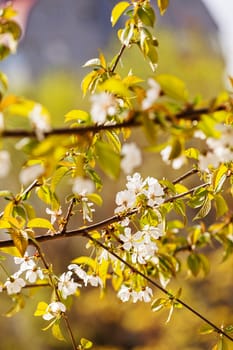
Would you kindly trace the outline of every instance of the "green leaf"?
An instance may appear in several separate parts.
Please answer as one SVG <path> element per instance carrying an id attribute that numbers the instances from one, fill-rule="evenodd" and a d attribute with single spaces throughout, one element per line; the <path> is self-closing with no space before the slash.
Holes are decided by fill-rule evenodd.
<path id="1" fill-rule="evenodd" d="M 89 257 L 85 256 L 80 256 L 80 257 L 73 259 L 72 262 L 73 263 L 81 265 L 86 265 L 90 266 L 93 270 L 94 272 L 96 268 L 96 261 L 93 259 Z"/>
<path id="2" fill-rule="evenodd" d="M 213 174 L 213 178 L 212 180 L 214 192 L 216 193 L 220 191 L 227 177 L 228 168 L 223 164 L 221 164 L 219 168 L 215 170 Z"/>
<path id="3" fill-rule="evenodd" d="M 156 299 L 152 302 L 151 307 L 152 311 L 155 312 L 159 311 L 165 307 L 167 306 L 167 301 L 168 303 L 167 299 L 163 298 L 159 298 L 157 299 Z"/>
<path id="4" fill-rule="evenodd" d="M 63 335 L 58 321 L 54 323 L 52 327 L 52 333 L 54 337 L 60 341 L 65 341 L 65 339 Z"/>
<path id="5" fill-rule="evenodd" d="M 218 194 L 219 195 L 215 195 L 214 197 L 216 209 L 216 218 L 218 218 L 222 216 L 227 213 L 229 208 L 228 207 L 227 203 L 222 195 Z"/>
<path id="6" fill-rule="evenodd" d="M 131 4 L 125 1 L 123 1 L 118 3 L 114 6 L 114 7 L 111 14 L 111 20 L 112 26 L 116 26 L 115 25 L 121 16 L 130 5 Z"/>
<path id="7" fill-rule="evenodd" d="M 54 231 L 54 228 L 50 221 L 46 219 L 42 218 L 36 218 L 29 220 L 27 224 L 28 227 L 31 228 L 35 228 L 33 227 L 40 228 L 44 228 Z"/>
<path id="8" fill-rule="evenodd" d="M 139 17 L 143 24 L 145 24 L 147 26 L 153 27 L 155 22 L 155 15 L 154 11 L 152 7 L 147 5 L 148 6 L 140 6 L 137 12 L 138 17 Z"/>
<path id="9" fill-rule="evenodd" d="M 176 100 L 179 100 L 183 102 L 187 102 L 188 98 L 188 92 L 185 85 L 183 81 L 176 77 L 171 75 L 165 74 L 161 74 L 156 77 L 157 82 L 159 83 L 163 92 L 168 96 Z"/>
<path id="10" fill-rule="evenodd" d="M 114 94 L 119 95 L 123 97 L 130 97 L 130 92 L 123 82 L 120 80 L 113 77 L 111 77 L 103 82 L 99 87 L 100 91 L 107 91 Z"/>
<path id="11" fill-rule="evenodd" d="M 94 82 L 95 82 L 99 75 L 100 74 L 96 71 L 92 71 L 86 75 L 83 79 L 81 84 L 82 90 L 84 96 L 86 95 L 88 91 L 92 91 L 93 85 L 94 87 Z"/>
<path id="12" fill-rule="evenodd" d="M 207 324 L 205 324 L 201 326 L 200 329 L 200 334 L 204 335 L 213 333 L 215 330 L 214 328 Z"/>
<path id="13" fill-rule="evenodd" d="M 158 0 L 157 3 L 158 1 L 158 5 L 161 15 L 163 15 L 167 9 L 167 8 L 169 5 L 169 0 Z"/>
<path id="14" fill-rule="evenodd" d="M 86 122 L 90 120 L 90 116 L 86 111 L 80 110 L 72 110 L 66 114 L 65 117 L 65 122 L 74 121 L 79 121 Z"/>
<path id="15" fill-rule="evenodd" d="M 120 154 L 115 152 L 110 145 L 101 141 L 97 141 L 95 145 L 95 149 L 98 163 L 101 168 L 106 174 L 112 178 L 116 179 L 119 175 L 120 173 L 120 163 L 121 159 Z"/>
<path id="16" fill-rule="evenodd" d="M 103 202 L 103 200 L 101 196 L 95 193 L 91 193 L 93 194 L 87 194 L 86 197 L 92 202 L 98 205 L 99 206 L 101 206 Z"/>
<path id="17" fill-rule="evenodd" d="M 199 273 L 201 269 L 201 261 L 199 257 L 200 256 L 194 253 L 191 253 L 188 257 L 187 259 L 187 263 L 188 267 L 193 275 L 194 276 L 196 277 Z"/>
<path id="18" fill-rule="evenodd" d="M 53 174 L 51 181 L 51 191 L 53 191 L 54 192 L 56 188 L 59 183 L 67 173 L 68 171 L 67 167 L 59 167 Z"/>
<path id="19" fill-rule="evenodd" d="M 193 220 L 196 220 L 204 218 L 206 216 L 207 216 L 211 209 L 211 201 L 209 197 L 207 196 L 204 203 L 201 208 L 197 214 L 194 218 Z"/>
<path id="20" fill-rule="evenodd" d="M 14 245 L 17 249 L 22 257 L 23 257 L 25 253 L 28 246 L 28 240 L 27 236 L 23 231 L 15 229 L 11 229 L 11 236 L 13 240 L 14 244 Z"/>

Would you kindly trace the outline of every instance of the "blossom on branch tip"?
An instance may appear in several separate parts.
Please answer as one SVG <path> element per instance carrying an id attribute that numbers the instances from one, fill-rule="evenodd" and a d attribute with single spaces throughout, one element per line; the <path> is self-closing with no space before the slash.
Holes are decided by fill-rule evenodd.
<path id="1" fill-rule="evenodd" d="M 8 294 L 10 295 L 19 293 L 21 290 L 26 284 L 26 282 L 21 278 L 17 276 L 13 275 L 14 276 L 9 277 L 5 283 L 4 285 L 6 288 Z"/>
<path id="2" fill-rule="evenodd" d="M 62 214 L 62 210 L 60 206 L 57 210 L 51 210 L 50 208 L 46 208 L 46 213 L 49 215 L 51 215 L 51 220 L 50 220 L 52 225 L 56 224 L 55 223 Z"/>
<path id="3" fill-rule="evenodd" d="M 47 320 L 48 321 L 54 318 L 59 318 L 62 314 L 66 312 L 66 306 L 62 303 L 58 301 L 57 301 L 49 304 L 44 315 L 43 314 L 43 319 Z"/>
<path id="4" fill-rule="evenodd" d="M 112 94 L 105 92 L 101 92 L 103 93 L 95 94 L 91 97 L 91 101 L 92 105 L 90 111 L 93 122 L 97 123 L 98 124 L 102 124 L 106 122 L 108 116 L 113 116 L 117 113 L 118 103 L 116 97 Z"/>
<path id="5" fill-rule="evenodd" d="M 69 295 L 74 295 L 77 289 L 78 288 L 82 286 L 81 284 L 74 282 L 73 278 L 72 277 L 73 274 L 72 271 L 67 271 L 69 272 L 64 273 L 59 277 L 58 284 L 58 290 L 61 292 L 62 298 L 66 299 Z"/>
<path id="6" fill-rule="evenodd" d="M 175 169 L 179 169 L 184 165 L 186 161 L 186 157 L 185 156 L 181 154 L 181 155 L 173 159 L 170 159 L 170 155 L 172 150 L 172 147 L 169 145 L 163 149 L 160 153 L 163 161 L 167 164 L 171 164 L 172 168 Z"/>
<path id="7" fill-rule="evenodd" d="M 44 133 L 51 131 L 51 127 L 48 120 L 48 115 L 44 113 L 42 105 L 36 103 L 34 107 L 29 114 L 29 119 L 31 122 L 32 126 L 35 130 L 36 135 L 39 141 L 43 140 L 44 136 Z"/>
<path id="8" fill-rule="evenodd" d="M 151 288 L 147 286 L 139 291 L 133 290 L 133 289 L 126 286 L 127 285 L 122 285 L 117 295 L 122 302 L 126 302 L 130 300 L 132 300 L 133 303 L 135 303 L 139 301 L 150 302 L 153 295 L 153 292 Z"/>
<path id="9" fill-rule="evenodd" d="M 121 154 L 123 157 L 121 161 L 121 167 L 122 169 L 126 174 L 130 174 L 134 169 L 136 167 L 140 166 L 142 163 L 142 158 L 140 149 L 137 147 L 136 143 L 132 142 L 130 143 L 125 143 L 122 147 Z"/>

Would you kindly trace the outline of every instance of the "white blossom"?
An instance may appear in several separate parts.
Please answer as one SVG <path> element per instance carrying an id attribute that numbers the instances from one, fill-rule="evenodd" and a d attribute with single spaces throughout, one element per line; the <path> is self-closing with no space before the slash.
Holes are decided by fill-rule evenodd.
<path id="1" fill-rule="evenodd" d="M 142 102 L 142 109 L 145 110 L 149 108 L 155 103 L 158 98 L 160 94 L 161 89 L 159 84 L 152 78 L 149 78 L 148 81 L 149 88 L 146 92 L 146 96 Z"/>
<path id="2" fill-rule="evenodd" d="M 38 178 L 39 177 L 43 175 L 45 170 L 43 165 L 39 163 L 21 169 L 20 173 L 19 174 L 19 178 L 20 182 L 24 185 L 26 185 L 32 182 Z"/>
<path id="3" fill-rule="evenodd" d="M 136 197 L 134 193 L 134 192 L 128 190 L 124 190 L 119 192 L 116 194 L 116 198 L 115 201 L 118 207 L 115 209 L 115 213 L 118 213 L 127 210 L 132 209 L 134 205 Z"/>
<path id="4" fill-rule="evenodd" d="M 26 284 L 26 282 L 21 278 L 14 275 L 7 279 L 7 280 L 4 285 L 6 288 L 8 294 L 10 295 L 19 293 L 21 290 Z"/>
<path id="5" fill-rule="evenodd" d="M 47 320 L 48 321 L 54 318 L 56 318 L 60 317 L 62 313 L 66 312 L 66 306 L 62 303 L 58 301 L 57 301 L 49 304 L 44 315 L 43 314 L 43 319 Z"/>
<path id="6" fill-rule="evenodd" d="M 91 98 L 91 102 L 92 104 L 90 112 L 93 121 L 98 124 L 102 124 L 106 122 L 108 116 L 113 116 L 117 113 L 118 103 L 116 97 L 112 94 L 105 92 L 103 92 L 98 94 L 94 94 Z"/>
<path id="7" fill-rule="evenodd" d="M 103 284 L 102 281 L 99 276 L 89 274 L 78 265 L 76 264 L 70 264 L 68 267 L 68 269 L 72 271 L 82 280 L 83 280 L 84 286 L 88 286 L 86 285 L 89 284 L 92 286 L 96 287 L 100 285 L 102 288 Z"/>
<path id="8" fill-rule="evenodd" d="M 164 202 L 164 197 L 163 199 L 164 193 L 162 186 L 159 184 L 158 180 L 152 177 L 147 177 L 145 181 L 146 187 L 147 187 L 144 191 L 144 193 L 148 199 L 147 204 L 150 206 L 158 205 Z"/>
<path id="9" fill-rule="evenodd" d="M 130 300 L 132 300 L 133 303 L 135 303 L 139 301 L 150 302 L 153 295 L 153 292 L 151 288 L 147 286 L 139 291 L 134 290 L 131 288 L 130 288 L 123 284 L 118 292 L 117 296 L 119 297 L 122 302 L 126 302 Z"/>
<path id="10" fill-rule="evenodd" d="M 142 189 L 144 185 L 143 180 L 140 174 L 138 173 L 134 173 L 132 176 L 130 175 L 127 176 L 127 181 L 126 186 L 128 190 L 134 192 L 135 194 L 136 195 L 142 193 Z"/>
<path id="11" fill-rule="evenodd" d="M 121 167 L 123 171 L 127 174 L 131 173 L 135 167 L 137 167 L 141 165 L 142 161 L 141 151 L 140 150 L 134 142 L 130 142 L 132 143 L 125 143 L 122 148 L 121 153 L 123 157 L 121 161 Z"/>
<path id="12" fill-rule="evenodd" d="M 46 208 L 46 213 L 49 215 L 51 215 L 51 220 L 50 220 L 52 225 L 54 225 L 58 218 L 62 215 L 62 210 L 60 206 L 59 208 L 55 210 L 51 210 L 50 208 Z"/>
<path id="13" fill-rule="evenodd" d="M 5 150 L 1 150 L 0 153 L 0 178 L 6 177 L 7 176 L 9 172 L 11 167 L 11 163 L 10 156 L 9 152 Z"/>
<path id="14" fill-rule="evenodd" d="M 58 284 L 58 290 L 61 292 L 62 298 L 66 299 L 69 295 L 74 295 L 78 287 L 81 287 L 81 284 L 74 282 L 73 278 L 72 277 L 72 271 L 68 271 L 68 272 L 62 274 L 59 279 Z"/>
<path id="15" fill-rule="evenodd" d="M 34 108 L 33 108 L 29 114 L 29 120 L 30 120 L 32 125 L 35 130 L 35 132 L 39 141 L 43 140 L 44 136 L 44 133 L 49 132 L 51 129 L 51 127 L 48 120 L 48 115 L 44 113 L 43 108 L 40 104 L 35 104 Z"/>
<path id="16" fill-rule="evenodd" d="M 93 181 L 90 181 L 92 180 L 81 177 L 76 177 L 74 180 L 72 189 L 73 193 L 78 194 L 83 196 L 89 193 L 93 193 L 95 191 L 95 187 Z"/>
<path id="17" fill-rule="evenodd" d="M 179 169 L 184 165 L 186 161 L 186 157 L 185 156 L 181 154 L 181 155 L 173 159 L 169 159 L 171 152 L 172 148 L 171 145 L 169 145 L 163 149 L 160 153 L 163 161 L 167 164 L 171 164 L 172 168 L 175 169 Z"/>
<path id="18" fill-rule="evenodd" d="M 36 266 L 34 266 L 34 268 L 30 270 L 27 270 L 25 275 L 25 279 L 31 283 L 35 283 L 38 279 L 42 280 L 44 279 L 44 275 L 42 270 L 40 270 L 42 269 Z"/>
<path id="19" fill-rule="evenodd" d="M 36 265 L 35 262 L 32 257 L 29 256 L 27 252 L 26 252 L 24 256 L 25 257 L 14 257 L 14 260 L 15 264 L 20 265 L 20 269 L 19 270 L 20 274 L 28 270 L 32 270 Z"/>
<path id="20" fill-rule="evenodd" d="M 124 285 L 122 285 L 120 289 L 117 294 L 117 295 L 120 299 L 122 302 L 126 302 L 130 300 L 131 294 L 131 288 L 128 287 Z"/>

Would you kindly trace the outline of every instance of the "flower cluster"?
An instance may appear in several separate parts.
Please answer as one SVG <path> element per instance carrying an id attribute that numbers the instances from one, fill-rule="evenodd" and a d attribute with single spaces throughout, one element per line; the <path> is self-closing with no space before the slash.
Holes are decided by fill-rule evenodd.
<path id="1" fill-rule="evenodd" d="M 219 138 L 214 138 L 210 137 L 206 139 L 206 143 L 208 147 L 208 151 L 203 155 L 202 153 L 199 157 L 199 167 L 201 171 L 208 171 L 210 165 L 215 168 L 222 163 L 233 161 L 233 130 L 232 126 L 217 125 L 217 129 L 221 135 Z M 203 135 L 199 133 L 195 135 L 203 139 Z"/>
<path id="2" fill-rule="evenodd" d="M 117 193 L 115 201 L 116 201 L 117 207 L 115 210 L 115 213 L 118 213 L 130 210 L 137 206 L 137 201 L 140 201 L 140 203 L 151 207 L 154 207 L 163 203 L 164 201 L 164 192 L 162 187 L 159 183 L 158 180 L 152 177 L 147 177 L 144 181 L 139 173 L 136 173 L 132 176 L 128 175 L 127 177 L 126 190 L 121 191 Z"/>
<path id="3" fill-rule="evenodd" d="M 105 92 L 103 92 L 98 94 L 94 94 L 91 98 L 92 105 L 90 113 L 93 121 L 98 124 L 102 124 L 106 122 L 108 117 L 113 117 L 117 112 L 119 103 L 116 97 L 112 94 Z"/>
<path id="4" fill-rule="evenodd" d="M 21 257 L 14 257 L 14 261 L 16 265 L 19 265 L 19 270 L 9 277 L 7 279 L 3 286 L 6 290 L 9 295 L 20 293 L 21 289 L 26 285 L 26 282 L 32 283 L 36 283 L 38 279 L 39 280 L 43 280 L 45 277 L 43 271 L 38 265 L 38 258 L 35 256 L 29 256 L 28 253 L 25 253 L 24 257 L 20 258 Z"/>
<path id="5" fill-rule="evenodd" d="M 101 286 L 99 287 L 103 287 L 103 285 L 102 281 L 100 277 L 94 274 L 89 274 L 77 264 L 70 264 L 67 268 L 71 271 L 83 282 L 84 286 L 86 286 L 89 284 L 92 286 L 96 287 Z"/>
<path id="6" fill-rule="evenodd" d="M 130 300 L 132 300 L 133 303 L 135 303 L 139 301 L 150 302 L 153 295 L 152 289 L 151 288 L 147 286 L 139 291 L 134 290 L 131 288 L 123 284 L 118 292 L 118 294 L 117 295 L 122 302 L 126 302 Z"/>
<path id="7" fill-rule="evenodd" d="M 132 263 L 146 264 L 149 260 L 157 263 L 158 261 L 155 255 L 158 249 L 155 241 L 164 234 L 161 223 L 157 227 L 145 225 L 142 230 L 137 231 L 136 233 L 132 233 L 131 227 L 126 227 L 124 230 L 124 234 L 120 234 L 119 237 L 122 243 L 122 247 L 126 252 L 130 252 L 130 258 Z"/>

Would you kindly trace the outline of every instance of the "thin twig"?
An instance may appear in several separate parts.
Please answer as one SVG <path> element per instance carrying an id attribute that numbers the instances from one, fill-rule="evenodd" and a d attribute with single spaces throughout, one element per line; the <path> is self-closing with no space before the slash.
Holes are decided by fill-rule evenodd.
<path id="1" fill-rule="evenodd" d="M 126 49 L 126 45 L 123 44 L 121 47 L 116 59 L 113 66 L 110 71 L 111 73 L 115 73 L 114 72 L 122 56 L 125 49 Z"/>

